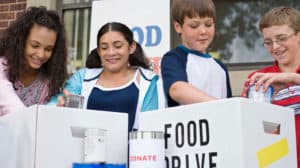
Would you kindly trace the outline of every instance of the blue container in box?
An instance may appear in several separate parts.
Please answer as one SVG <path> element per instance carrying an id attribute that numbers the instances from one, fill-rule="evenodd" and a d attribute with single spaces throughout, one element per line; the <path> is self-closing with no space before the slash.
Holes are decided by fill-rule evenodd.
<path id="1" fill-rule="evenodd" d="M 126 168 L 126 164 L 114 164 L 98 163 L 73 163 L 73 167 L 71 168 Z"/>

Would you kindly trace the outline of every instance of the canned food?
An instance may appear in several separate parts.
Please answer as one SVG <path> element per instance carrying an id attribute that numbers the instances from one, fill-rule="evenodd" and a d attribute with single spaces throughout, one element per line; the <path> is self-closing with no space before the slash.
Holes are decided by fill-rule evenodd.
<path id="1" fill-rule="evenodd" d="M 79 108 L 82 109 L 83 107 L 84 100 L 84 96 L 74 94 L 70 94 L 66 96 L 65 97 L 65 107 Z"/>
<path id="2" fill-rule="evenodd" d="M 268 87 L 265 93 L 264 90 L 264 85 L 262 85 L 260 86 L 258 91 L 255 90 L 256 84 L 251 84 L 253 85 L 250 85 L 248 89 L 247 96 L 248 98 L 258 102 L 263 102 L 270 103 L 272 102 L 272 98 L 274 93 L 274 88 L 271 86 Z"/>
<path id="3" fill-rule="evenodd" d="M 135 131 L 129 133 L 129 167 L 132 168 L 165 168 L 165 160 L 164 137 L 164 133 L 159 131 Z"/>

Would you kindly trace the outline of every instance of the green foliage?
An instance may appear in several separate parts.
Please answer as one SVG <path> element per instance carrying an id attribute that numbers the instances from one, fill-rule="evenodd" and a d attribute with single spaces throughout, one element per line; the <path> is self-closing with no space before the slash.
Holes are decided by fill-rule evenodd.
<path id="1" fill-rule="evenodd" d="M 246 52 L 250 55 L 241 55 L 241 57 L 251 57 L 251 55 L 257 55 L 257 51 L 254 51 L 255 45 L 256 47 L 258 43 L 262 44 L 262 39 L 258 27 L 259 22 L 263 14 L 267 11 L 274 7 L 281 6 L 290 6 L 295 8 L 300 9 L 300 4 L 299 0 L 265 0 L 229 1 L 225 1 L 217 0 L 215 2 L 217 14 L 216 35 L 213 43 L 211 46 L 210 50 L 219 52 L 221 57 L 221 61 L 233 63 L 230 61 L 232 57 L 237 50 L 241 50 L 241 48 L 234 48 L 232 44 L 238 38 L 240 43 L 242 41 L 239 45 L 243 45 L 243 49 L 245 48 L 250 52 Z M 262 45 L 258 50 L 262 50 L 262 54 L 265 50 Z M 265 57 L 266 60 L 270 56 L 261 54 L 261 57 Z M 247 59 L 248 62 L 252 60 Z"/>

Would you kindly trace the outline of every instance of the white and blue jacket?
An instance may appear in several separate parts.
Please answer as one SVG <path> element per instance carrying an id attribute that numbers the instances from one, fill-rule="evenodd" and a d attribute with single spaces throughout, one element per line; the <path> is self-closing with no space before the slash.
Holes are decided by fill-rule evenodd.
<path id="1" fill-rule="evenodd" d="M 139 112 L 141 112 L 159 109 L 166 107 L 166 103 L 161 80 L 158 75 L 149 70 L 139 67 L 138 69 L 140 73 L 139 92 L 138 102 L 137 107 L 135 121 L 133 128 L 136 129 L 138 128 L 138 120 Z M 83 68 L 72 75 L 70 79 L 66 83 L 65 87 L 70 93 L 75 94 L 81 95 L 85 97 L 84 102 L 83 108 L 87 108 L 87 104 L 88 98 L 100 75 L 103 69 L 101 68 L 95 68 L 91 69 L 87 68 Z"/>

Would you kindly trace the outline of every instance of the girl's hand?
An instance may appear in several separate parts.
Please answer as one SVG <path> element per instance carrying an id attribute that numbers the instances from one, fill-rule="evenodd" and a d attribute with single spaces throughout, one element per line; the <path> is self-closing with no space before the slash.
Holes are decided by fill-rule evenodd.
<path id="1" fill-rule="evenodd" d="M 65 96 L 67 96 L 70 94 L 68 90 L 64 89 L 63 92 L 63 94 L 64 96 L 58 96 L 57 100 L 59 100 L 57 102 L 57 106 L 61 107 L 65 106 Z"/>

